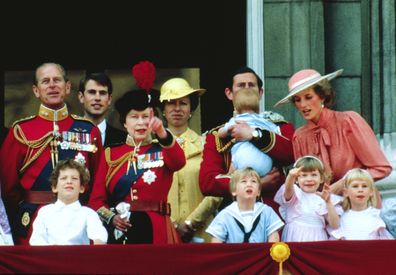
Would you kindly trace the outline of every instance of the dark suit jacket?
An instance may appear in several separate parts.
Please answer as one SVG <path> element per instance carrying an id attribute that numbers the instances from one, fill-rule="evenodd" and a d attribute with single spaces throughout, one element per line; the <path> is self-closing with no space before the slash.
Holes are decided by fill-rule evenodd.
<path id="1" fill-rule="evenodd" d="M 127 133 L 112 126 L 108 123 L 107 124 L 105 135 L 105 138 L 104 147 L 106 147 L 110 145 L 110 144 L 121 143 L 125 143 L 127 135 Z"/>

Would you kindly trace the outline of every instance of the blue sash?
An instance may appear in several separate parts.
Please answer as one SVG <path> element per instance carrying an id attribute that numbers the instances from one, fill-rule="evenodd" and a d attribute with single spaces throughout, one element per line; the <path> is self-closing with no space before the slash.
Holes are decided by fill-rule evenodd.
<path id="1" fill-rule="evenodd" d="M 115 203 L 122 201 L 126 195 L 130 192 L 130 189 L 132 186 L 138 179 L 147 169 L 141 169 L 137 168 L 136 174 L 135 174 L 133 169 L 130 169 L 128 175 L 124 174 L 118 181 L 115 186 L 113 191 L 109 199 L 110 205 L 115 205 Z M 153 144 L 144 154 L 158 152 L 162 150 L 161 146 L 157 144 Z"/>

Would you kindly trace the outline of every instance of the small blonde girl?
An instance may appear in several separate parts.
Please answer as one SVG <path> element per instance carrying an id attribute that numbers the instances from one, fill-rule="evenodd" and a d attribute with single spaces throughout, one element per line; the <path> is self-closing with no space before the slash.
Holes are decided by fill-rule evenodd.
<path id="1" fill-rule="evenodd" d="M 344 213 L 341 217 L 339 229 L 330 232 L 332 239 L 357 240 L 393 239 L 392 235 L 386 230 L 386 226 L 380 215 L 380 209 L 376 208 L 377 204 L 375 194 L 375 188 L 373 179 L 367 171 L 359 168 L 355 168 L 350 170 L 344 177 L 344 196 L 345 198 L 343 203 Z"/>
<path id="2" fill-rule="evenodd" d="M 339 217 L 342 213 L 342 209 L 341 205 L 342 197 L 336 195 L 330 194 L 329 185 L 326 183 L 329 177 L 322 161 L 318 157 L 308 155 L 300 158 L 296 161 L 294 166 L 287 176 L 285 184 L 279 189 L 274 199 L 280 206 L 279 211 L 286 224 L 282 233 L 282 241 L 292 242 L 328 240 L 329 236 L 326 230 L 327 226 L 334 229 L 338 228 L 339 224 Z M 318 192 L 319 187 L 324 183 L 322 192 Z"/>

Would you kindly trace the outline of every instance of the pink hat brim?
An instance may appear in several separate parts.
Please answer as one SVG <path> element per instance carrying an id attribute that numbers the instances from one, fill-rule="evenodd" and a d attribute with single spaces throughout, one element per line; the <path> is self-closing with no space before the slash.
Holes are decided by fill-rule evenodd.
<path id="1" fill-rule="evenodd" d="M 334 79 L 335 78 L 342 74 L 343 70 L 343 68 L 332 73 L 322 76 L 319 75 L 317 78 L 314 78 L 290 90 L 288 95 L 279 101 L 273 107 L 277 107 L 290 102 L 291 97 L 299 93 L 300 92 L 305 90 L 319 82 L 325 79 L 330 80 Z"/>

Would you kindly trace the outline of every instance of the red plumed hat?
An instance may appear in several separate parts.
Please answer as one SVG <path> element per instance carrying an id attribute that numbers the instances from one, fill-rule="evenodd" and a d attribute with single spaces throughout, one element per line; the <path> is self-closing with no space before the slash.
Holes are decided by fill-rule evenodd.
<path id="1" fill-rule="evenodd" d="M 134 65 L 131 72 L 136 81 L 137 86 L 141 89 L 145 90 L 146 92 L 150 92 L 154 84 L 155 78 L 155 68 L 154 64 L 149 61 L 142 61 L 137 64 Z"/>

